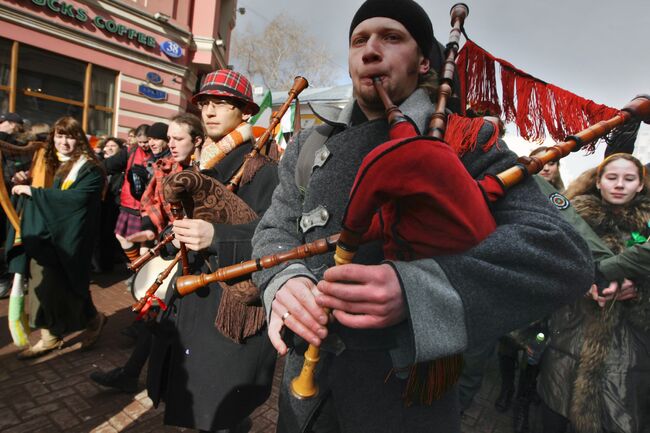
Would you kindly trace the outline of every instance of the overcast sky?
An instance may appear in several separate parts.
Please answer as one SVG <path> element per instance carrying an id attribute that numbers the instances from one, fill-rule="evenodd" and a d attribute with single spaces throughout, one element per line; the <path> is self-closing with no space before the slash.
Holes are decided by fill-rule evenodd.
<path id="1" fill-rule="evenodd" d="M 494 55 L 539 78 L 599 103 L 621 108 L 638 93 L 650 93 L 650 0 L 589 1 L 585 0 L 482 0 L 478 2 L 466 2 L 471 10 L 465 22 L 465 28 L 470 38 Z M 246 13 L 237 17 L 235 33 L 263 29 L 277 14 L 286 14 L 302 23 L 313 37 L 317 38 L 331 54 L 337 73 L 336 84 L 350 83 L 347 71 L 347 54 L 349 23 L 362 0 L 238 0 L 238 7 L 246 7 Z M 455 2 L 419 1 L 431 18 L 436 36 L 443 44 L 447 43 L 450 27 L 449 11 Z M 591 165 L 596 164 L 605 146 L 601 146 L 595 157 L 586 158 L 579 153 L 564 162 L 562 170 L 565 180 L 569 180 Z M 636 147 L 650 145 L 650 128 L 644 124 Z M 533 145 L 521 145 L 514 139 L 508 139 L 509 144 L 519 153 L 527 152 Z"/>

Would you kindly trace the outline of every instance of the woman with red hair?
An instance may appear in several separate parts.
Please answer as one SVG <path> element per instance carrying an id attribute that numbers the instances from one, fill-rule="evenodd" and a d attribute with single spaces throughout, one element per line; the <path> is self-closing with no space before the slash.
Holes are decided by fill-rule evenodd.
<path id="1" fill-rule="evenodd" d="M 96 154 L 90 146 L 80 123 L 72 117 L 63 117 L 56 121 L 50 134 L 45 154 L 46 170 L 54 175 L 51 186 L 39 187 L 27 185 L 15 185 L 12 190 L 13 195 L 24 195 L 21 228 L 21 240 L 29 262 L 30 288 L 30 327 L 41 328 L 41 340 L 18 355 L 20 359 L 34 358 L 61 347 L 65 334 L 86 329 L 81 347 L 88 347 L 95 343 L 107 318 L 96 310 L 89 291 L 90 265 L 94 240 L 98 230 L 101 196 L 105 181 L 105 175 Z"/>

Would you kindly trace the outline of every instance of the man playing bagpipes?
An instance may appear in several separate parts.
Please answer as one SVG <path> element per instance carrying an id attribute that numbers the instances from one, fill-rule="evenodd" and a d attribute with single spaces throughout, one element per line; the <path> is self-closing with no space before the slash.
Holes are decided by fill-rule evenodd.
<path id="1" fill-rule="evenodd" d="M 534 320 L 585 293 L 591 283 L 593 267 L 584 241 L 559 217 L 531 179 L 524 181 L 491 207 L 487 217 L 470 213 L 484 203 L 480 190 L 476 203 L 459 203 L 456 197 L 465 191 L 448 187 L 465 169 L 475 180 L 511 166 L 517 157 L 497 138 L 494 126 L 486 121 L 473 141 L 449 140 L 449 145 L 462 156 L 461 170 L 444 154 L 450 165 L 433 163 L 426 186 L 439 196 L 441 211 L 455 206 L 470 228 L 476 217 L 494 225 L 494 231 L 477 245 L 449 253 L 422 255 L 411 261 L 397 257 L 384 261 L 381 246 L 376 242 L 360 246 L 352 264 L 333 267 L 332 256 L 324 255 L 298 260 L 254 274 L 254 282 L 261 288 L 267 313 L 269 338 L 281 355 L 287 355 L 280 401 L 278 432 L 460 432 L 460 419 L 456 388 L 448 378 L 457 364 L 433 361 L 453 357 L 475 343 L 494 338 Z M 326 125 L 301 132 L 287 150 L 279 168 L 280 183 L 253 239 L 253 258 L 277 253 L 339 232 L 353 182 L 364 157 L 390 138 L 383 105 L 372 82 L 378 77 L 391 100 L 424 132 L 434 109 L 430 97 L 436 97 L 437 89 L 429 93 L 432 71 L 444 63 L 425 10 L 412 0 L 367 0 L 357 12 L 350 27 L 349 70 L 356 98 Z M 290 396 L 289 383 L 301 369 L 306 342 L 321 347 L 320 362 L 316 370 L 318 398 L 300 400 Z M 400 209 L 395 207 L 396 225 L 381 220 L 383 231 L 407 253 L 418 245 L 413 241 L 405 242 L 399 225 Z M 421 238 L 457 227 L 456 221 L 427 226 L 424 220 Z M 411 182 L 408 166 L 401 175 L 376 180 L 397 187 Z M 432 382 L 451 382 L 443 393 L 428 392 Z M 329 318 L 322 308 L 333 310 Z"/>
<path id="2" fill-rule="evenodd" d="M 156 405 L 162 398 L 165 402 L 165 424 L 198 429 L 202 431 L 247 431 L 248 415 L 269 397 L 271 389 L 276 353 L 265 331 L 264 313 L 258 289 L 248 280 L 224 284 L 212 284 L 181 298 L 170 289 L 165 300 L 167 308 L 162 314 L 150 357 L 147 384 L 149 395 Z M 245 158 L 251 151 L 254 138 L 251 125 L 245 122 L 260 109 L 253 101 L 251 84 L 242 74 L 228 70 L 218 70 L 207 75 L 192 102 L 199 107 L 207 135 L 207 144 L 203 146 L 200 158 L 201 173 L 184 171 L 165 178 L 165 200 L 182 200 L 188 217 L 173 221 L 174 238 L 189 250 L 190 273 L 204 272 L 248 259 L 251 254 L 251 239 L 258 220 L 271 202 L 271 195 L 278 182 L 276 165 L 265 157 Z M 235 195 L 224 188 L 245 162 L 243 176 Z M 224 197 L 249 217 L 243 220 L 238 212 L 231 213 L 224 219 L 215 216 L 231 206 L 220 202 Z M 192 190 L 189 198 L 185 192 Z"/>

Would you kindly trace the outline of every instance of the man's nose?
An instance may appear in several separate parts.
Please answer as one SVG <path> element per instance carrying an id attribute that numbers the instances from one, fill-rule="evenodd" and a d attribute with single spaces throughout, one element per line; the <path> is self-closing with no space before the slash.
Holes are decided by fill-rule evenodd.
<path id="1" fill-rule="evenodd" d="M 378 38 L 373 36 L 368 39 L 365 45 L 362 55 L 362 59 L 364 63 L 368 63 L 378 61 L 382 59 L 381 51 Z"/>

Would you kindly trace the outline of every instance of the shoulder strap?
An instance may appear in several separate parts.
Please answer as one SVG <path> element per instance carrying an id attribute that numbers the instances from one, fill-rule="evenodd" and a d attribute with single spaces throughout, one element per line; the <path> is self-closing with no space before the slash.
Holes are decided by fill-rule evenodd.
<path id="1" fill-rule="evenodd" d="M 316 153 L 324 144 L 334 131 L 334 127 L 327 124 L 323 124 L 313 128 L 313 129 L 306 139 L 300 150 L 296 166 L 295 175 L 295 182 L 297 187 L 302 191 L 305 189 L 310 178 Z"/>
<path id="2" fill-rule="evenodd" d="M 135 158 L 138 147 L 134 147 L 133 149 L 129 150 L 128 154 L 128 158 L 127 167 L 130 168 L 133 164 L 133 162 Z"/>

